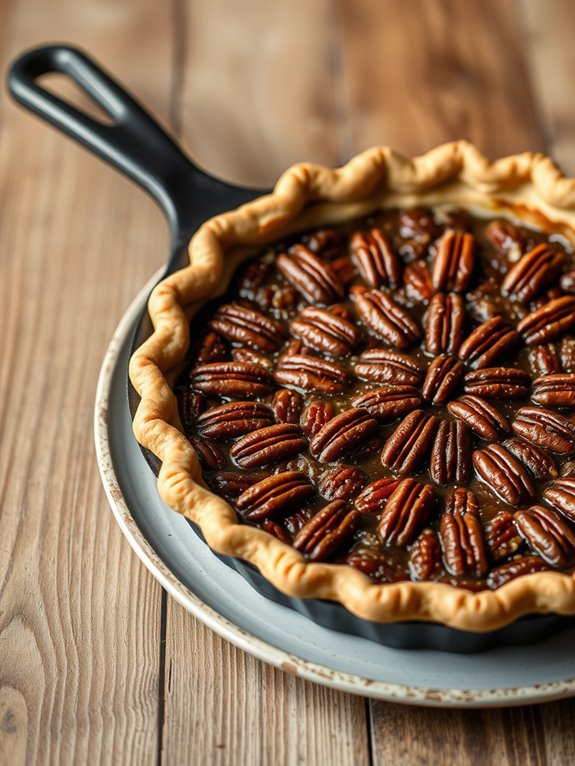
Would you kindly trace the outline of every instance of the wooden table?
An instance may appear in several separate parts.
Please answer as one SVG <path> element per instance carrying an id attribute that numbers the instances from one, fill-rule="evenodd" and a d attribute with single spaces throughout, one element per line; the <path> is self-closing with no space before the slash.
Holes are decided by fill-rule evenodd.
<path id="1" fill-rule="evenodd" d="M 513 710 L 441 711 L 372 702 L 314 686 L 258 662 L 211 633 L 166 595 L 133 554 L 111 515 L 99 480 L 92 441 L 92 412 L 97 374 L 108 339 L 131 298 L 164 259 L 168 245 L 167 227 L 151 200 L 61 136 L 12 106 L 3 94 L 0 115 L 1 294 L 2 320 L 0 487 L 0 759 L 2 763 L 339 764 L 569 764 L 575 760 L 575 703 L 568 701 Z M 318 0 L 314 2 L 106 0 L 4 0 L 0 5 L 0 39 L 4 63 L 28 45 L 62 39 L 83 46 L 119 76 L 178 137 L 201 165 L 230 181 L 267 185 L 290 163 L 303 159 L 336 165 L 370 144 L 387 143 L 411 155 L 451 138 L 468 137 L 492 157 L 530 148 L 547 150 L 575 175 L 575 98 L 573 94 L 575 6 L 570 0 Z"/>

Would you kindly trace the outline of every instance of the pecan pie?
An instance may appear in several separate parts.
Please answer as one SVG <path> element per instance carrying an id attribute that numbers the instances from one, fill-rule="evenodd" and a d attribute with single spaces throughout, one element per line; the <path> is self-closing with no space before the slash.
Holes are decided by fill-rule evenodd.
<path id="1" fill-rule="evenodd" d="M 139 440 L 162 460 L 158 489 L 167 503 L 199 525 L 208 544 L 218 552 L 247 559 L 277 588 L 293 596 L 337 600 L 359 617 L 375 621 L 432 620 L 465 630 L 491 630 L 530 612 L 575 613 L 575 183 L 564 179 L 548 157 L 528 153 L 490 163 L 468 143 L 455 141 L 410 162 L 387 149 L 371 149 L 337 171 L 303 164 L 286 171 L 271 195 L 206 222 L 190 242 L 190 266 L 162 281 L 148 303 L 156 331 L 131 360 L 130 376 L 142 399 L 133 427 Z"/>

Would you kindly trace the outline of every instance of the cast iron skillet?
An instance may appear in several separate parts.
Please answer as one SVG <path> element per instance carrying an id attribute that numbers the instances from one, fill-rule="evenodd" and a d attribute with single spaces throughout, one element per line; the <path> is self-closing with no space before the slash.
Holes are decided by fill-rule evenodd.
<path id="1" fill-rule="evenodd" d="M 8 72 L 8 88 L 18 102 L 114 166 L 142 187 L 158 202 L 169 222 L 171 235 L 171 248 L 164 277 L 187 263 L 187 243 L 200 224 L 212 216 L 261 196 L 266 191 L 236 187 L 212 177 L 193 164 L 167 134 L 125 90 L 79 49 L 63 45 L 51 45 L 28 50 L 13 62 Z M 396 647 L 437 649 L 455 652 L 473 652 L 491 647 L 533 642 L 558 630 L 575 625 L 575 619 L 554 615 L 535 615 L 524 618 L 500 630 L 479 634 L 452 629 L 436 624 L 409 622 L 390 624 L 379 624 L 357 618 L 339 604 L 315 599 L 303 600 L 284 595 L 262 577 L 255 567 L 238 559 L 220 556 L 223 561 L 237 571 L 257 590 L 268 598 L 299 611 L 314 621 L 329 628 Z M 41 76 L 56 72 L 67 75 L 110 116 L 112 125 L 100 123 L 45 89 L 37 81 Z M 145 311 L 136 327 L 132 345 L 133 350 L 151 334 L 151 324 Z M 130 409 L 133 417 L 139 400 L 125 372 Z M 157 473 L 159 463 L 152 454 L 143 450 L 150 467 Z"/>

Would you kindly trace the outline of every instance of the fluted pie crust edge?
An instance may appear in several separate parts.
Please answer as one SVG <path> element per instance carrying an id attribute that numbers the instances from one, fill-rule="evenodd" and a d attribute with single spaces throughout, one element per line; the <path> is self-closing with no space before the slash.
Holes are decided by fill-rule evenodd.
<path id="1" fill-rule="evenodd" d="M 204 222 L 189 244 L 190 265 L 166 278 L 152 292 L 148 306 L 155 332 L 134 354 L 130 362 L 130 378 L 141 399 L 134 421 L 136 439 L 163 461 L 158 480 L 159 494 L 169 506 L 199 526 L 209 546 L 216 552 L 250 561 L 279 590 L 293 597 L 337 600 L 358 617 L 377 622 L 417 620 L 432 621 L 467 631 L 486 631 L 499 628 L 528 613 L 575 614 L 575 576 L 544 571 L 519 577 L 494 591 L 471 592 L 446 584 L 430 582 L 372 583 L 368 576 L 349 566 L 306 562 L 302 554 L 261 529 L 239 522 L 237 514 L 227 502 L 206 488 L 195 450 L 180 429 L 176 398 L 169 383 L 188 349 L 190 317 L 201 303 L 223 292 L 240 258 L 292 232 L 346 220 L 378 208 L 450 203 L 480 210 L 521 212 L 521 216 L 535 221 L 540 215 L 575 238 L 575 180 L 565 178 L 549 157 L 527 152 L 490 162 L 472 145 L 462 140 L 442 145 L 411 161 L 386 147 L 367 150 L 336 170 L 306 163 L 293 166 L 281 176 L 271 194 Z"/>

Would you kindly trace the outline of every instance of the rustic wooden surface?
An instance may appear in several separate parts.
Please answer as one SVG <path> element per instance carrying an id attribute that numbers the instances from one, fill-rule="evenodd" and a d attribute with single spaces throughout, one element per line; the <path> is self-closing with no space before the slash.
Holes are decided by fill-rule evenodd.
<path id="1" fill-rule="evenodd" d="M 97 473 L 91 431 L 96 378 L 107 341 L 131 297 L 162 262 L 168 249 L 167 227 L 147 197 L 71 143 L 2 98 L 0 104 L 0 299 L 3 337 L 0 388 L 0 762 L 5 763 L 390 764 L 567 764 L 575 761 L 575 703 L 568 701 L 513 710 L 439 711 L 372 702 L 312 685 L 261 664 L 211 633 L 166 596 L 129 549 L 109 511 Z M 451 138 L 468 137 L 493 156 L 530 148 L 550 150 L 567 171 L 575 175 L 575 106 L 572 95 L 574 6 L 569 0 L 316 0 L 312 3 L 122 0 L 1 0 L 0 37 L 3 66 L 27 45 L 62 39 L 83 46 L 126 83 L 155 114 L 177 134 L 200 165 L 232 181 L 268 185 L 291 162 L 304 159 L 336 164 L 374 143 L 388 143 L 410 154 Z"/>

